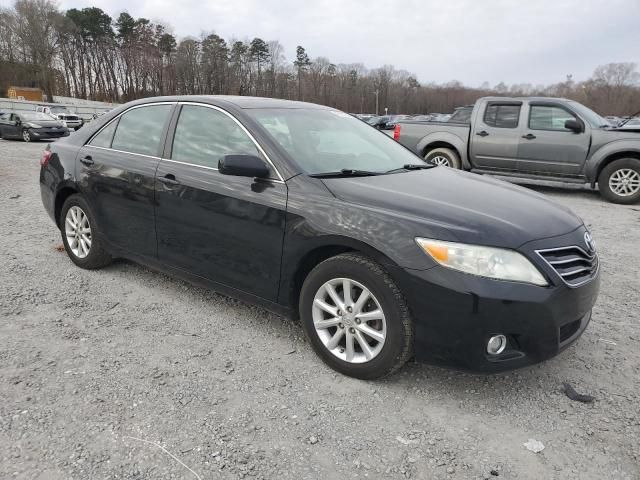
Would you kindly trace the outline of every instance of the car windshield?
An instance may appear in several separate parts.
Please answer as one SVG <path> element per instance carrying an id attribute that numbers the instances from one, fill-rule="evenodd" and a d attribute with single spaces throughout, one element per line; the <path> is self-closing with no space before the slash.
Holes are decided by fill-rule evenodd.
<path id="1" fill-rule="evenodd" d="M 21 119 L 26 121 L 51 120 L 55 120 L 55 118 L 47 114 L 40 112 L 21 112 L 20 115 Z"/>
<path id="2" fill-rule="evenodd" d="M 314 109 L 253 109 L 245 111 L 263 126 L 271 136 L 300 166 L 307 174 L 318 174 L 330 172 L 339 172 L 345 169 L 383 173 L 396 169 L 402 169 L 405 164 L 427 165 L 422 159 L 400 145 L 388 136 L 370 127 L 347 114 L 336 110 Z"/>
<path id="3" fill-rule="evenodd" d="M 570 104 L 576 111 L 579 114 L 593 127 L 598 128 L 606 126 L 610 126 L 609 122 L 601 116 L 592 110 L 585 106 L 577 102 L 570 101 Z"/>

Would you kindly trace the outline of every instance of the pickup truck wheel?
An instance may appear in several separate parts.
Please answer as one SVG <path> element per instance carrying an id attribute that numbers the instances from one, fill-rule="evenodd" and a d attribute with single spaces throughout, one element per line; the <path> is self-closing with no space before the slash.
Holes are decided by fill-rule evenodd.
<path id="1" fill-rule="evenodd" d="M 614 203 L 625 204 L 632 204 L 640 201 L 640 160 L 633 158 L 626 158 L 612 162 L 603 169 L 598 178 L 598 185 L 601 195 L 607 200 Z"/>
<path id="2" fill-rule="evenodd" d="M 426 161 L 433 164 L 437 166 L 444 166 L 457 169 L 461 169 L 461 163 L 459 158 L 457 154 L 453 150 L 446 148 L 436 148 L 436 149 L 428 151 L 424 157 Z"/>

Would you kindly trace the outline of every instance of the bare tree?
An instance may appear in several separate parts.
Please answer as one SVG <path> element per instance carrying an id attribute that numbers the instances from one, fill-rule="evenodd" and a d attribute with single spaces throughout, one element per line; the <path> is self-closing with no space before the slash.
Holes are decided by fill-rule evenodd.
<path id="1" fill-rule="evenodd" d="M 489 95 L 526 95 L 559 96 L 577 100 L 603 114 L 625 115 L 640 110 L 640 74 L 635 63 L 613 63 L 597 67 L 592 77 L 579 82 L 570 74 L 549 86 L 524 83 L 508 85 L 501 81 L 492 88 L 487 81 L 478 88 L 471 88 L 455 80 L 442 84 L 420 83 L 414 74 L 388 65 L 370 70 L 360 63 L 334 65 L 327 57 L 318 57 L 311 61 L 305 49 L 298 45 L 294 60 L 289 64 L 284 55 L 284 48 L 278 40 L 251 39 L 224 39 L 214 33 L 177 40 L 168 25 L 121 13 L 114 18 L 96 6 L 61 12 L 51 0 L 17 0 L 12 8 L 0 8 L 0 94 L 11 83 L 42 87 L 50 97 L 55 93 L 108 101 L 124 101 L 151 95 L 178 94 L 222 94 L 255 95 L 304 100 L 328 105 L 352 112 L 371 112 L 375 110 L 376 94 L 382 108 L 387 107 L 390 113 L 451 112 L 455 107 L 473 103 L 479 97 Z"/>

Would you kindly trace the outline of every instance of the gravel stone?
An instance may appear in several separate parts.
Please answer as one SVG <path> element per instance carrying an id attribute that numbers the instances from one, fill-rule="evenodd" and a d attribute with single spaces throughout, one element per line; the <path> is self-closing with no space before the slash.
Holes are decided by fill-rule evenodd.
<path id="1" fill-rule="evenodd" d="M 607 203 L 587 188 L 567 190 L 542 185 L 533 188 L 572 209 L 586 221 L 599 246 L 603 286 L 591 324 L 577 343 L 549 362 L 495 376 L 472 375 L 411 362 L 390 378 L 374 382 L 359 381 L 338 375 L 323 364 L 310 349 L 299 324 L 252 306 L 121 260 L 98 272 L 77 269 L 60 248 L 61 236 L 42 207 L 38 183 L 40 154 L 46 144 L 0 140 L 0 377 L 0 479 L 196 479 L 185 465 L 203 479 L 292 479 L 344 478 L 481 479 L 492 477 L 511 479 L 640 479 L 640 205 L 624 206 Z M 561 392 L 562 382 L 570 382 L 578 392 L 595 396 L 595 403 L 573 402 Z M 544 440 L 545 452 L 534 456 L 521 445 L 530 438 Z"/>

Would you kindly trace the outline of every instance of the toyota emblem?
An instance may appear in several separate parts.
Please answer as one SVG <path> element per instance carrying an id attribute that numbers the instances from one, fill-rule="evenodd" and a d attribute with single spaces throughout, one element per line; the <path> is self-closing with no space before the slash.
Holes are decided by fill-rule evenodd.
<path id="1" fill-rule="evenodd" d="M 584 235 L 584 239 L 587 249 L 589 253 L 595 253 L 595 243 L 590 232 L 586 231 Z"/>

